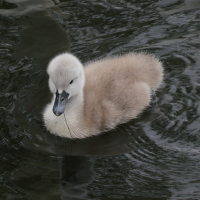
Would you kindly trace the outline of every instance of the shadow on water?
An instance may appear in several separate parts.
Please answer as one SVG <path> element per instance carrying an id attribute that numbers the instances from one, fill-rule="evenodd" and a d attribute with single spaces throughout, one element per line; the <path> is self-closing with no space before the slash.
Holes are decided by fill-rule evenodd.
<path id="1" fill-rule="evenodd" d="M 114 199 L 200 199 L 198 174 L 200 161 L 199 156 L 200 149 L 199 126 L 199 97 L 200 85 L 199 78 L 199 19 L 200 13 L 199 4 L 196 0 L 150 1 L 133 1 L 125 0 L 112 2 L 106 1 L 83 1 L 73 0 L 65 1 L 37 0 L 31 1 L 15 0 L 0 1 L 0 74 L 2 82 L 0 88 L 0 199 L 9 199 Z M 42 111 L 51 98 L 47 82 L 46 67 L 50 59 L 58 53 L 69 50 L 75 53 L 85 62 L 92 59 L 108 55 L 136 50 L 149 52 L 158 55 L 164 64 L 165 72 L 165 80 L 160 90 L 157 94 L 160 110 L 173 121 L 174 125 L 168 127 L 162 126 L 163 120 L 158 108 L 146 110 L 139 118 L 121 125 L 114 130 L 97 136 L 81 140 L 73 140 L 54 136 L 47 132 L 42 123 Z"/>

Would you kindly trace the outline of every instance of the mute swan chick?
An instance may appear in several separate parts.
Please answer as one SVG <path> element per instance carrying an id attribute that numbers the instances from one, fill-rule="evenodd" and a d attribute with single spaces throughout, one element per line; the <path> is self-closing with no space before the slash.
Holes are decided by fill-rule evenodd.
<path id="1" fill-rule="evenodd" d="M 107 58 L 88 63 L 84 68 L 82 63 L 73 55 L 69 53 L 64 53 L 57 56 L 51 60 L 48 66 L 47 72 L 49 76 L 49 86 L 50 90 L 53 94 L 52 102 L 46 106 L 43 115 L 45 126 L 52 133 L 63 137 L 76 138 L 83 138 L 98 134 L 102 132 L 110 130 L 114 128 L 119 124 L 124 123 L 138 116 L 149 104 L 151 100 L 151 94 L 152 88 L 155 92 L 163 80 L 163 68 L 161 62 L 157 59 L 154 56 L 142 53 L 129 53 L 125 55 Z"/>

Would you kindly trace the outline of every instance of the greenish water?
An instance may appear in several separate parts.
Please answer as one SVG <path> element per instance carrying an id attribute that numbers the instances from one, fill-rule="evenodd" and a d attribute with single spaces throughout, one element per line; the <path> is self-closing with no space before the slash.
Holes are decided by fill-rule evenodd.
<path id="1" fill-rule="evenodd" d="M 0 199 L 37 199 L 46 200 L 64 199 L 68 200 L 81 199 L 128 199 L 162 200 L 167 199 L 188 199 L 195 200 L 200 199 L 200 180 L 199 176 L 200 164 L 200 107 L 199 103 L 200 95 L 200 2 L 196 0 L 174 0 L 168 1 L 162 0 L 146 1 L 128 0 L 104 1 L 52 0 L 0 0 L 0 7 L 0 150 Z M 52 57 L 63 51 L 70 51 L 76 55 L 84 62 L 109 55 L 132 51 L 144 51 L 154 54 L 160 58 L 163 63 L 165 71 L 165 80 L 157 93 L 159 109 L 174 123 L 169 127 L 164 127 L 157 117 L 156 110 L 148 110 L 136 120 L 119 126 L 116 130 L 94 137 L 82 140 L 72 140 L 60 138 L 48 133 L 43 125 L 41 113 L 51 97 L 47 84 L 48 78 L 46 72 L 47 64 Z"/>

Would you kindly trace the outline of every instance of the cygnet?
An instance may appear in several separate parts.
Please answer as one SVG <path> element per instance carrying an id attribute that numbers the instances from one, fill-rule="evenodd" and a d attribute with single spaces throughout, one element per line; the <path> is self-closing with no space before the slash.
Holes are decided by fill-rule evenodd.
<path id="1" fill-rule="evenodd" d="M 52 133 L 61 137 L 76 138 L 84 138 L 96 135 L 113 129 L 118 125 L 126 122 L 137 117 L 141 113 L 150 105 L 152 90 L 156 91 L 162 82 L 163 78 L 163 69 L 162 64 L 155 56 L 144 53 L 130 53 L 123 55 L 110 57 L 90 62 L 84 66 L 77 57 L 69 53 L 62 53 L 51 60 L 48 66 L 47 71 L 49 78 L 49 86 L 50 90 L 53 94 L 53 98 L 50 104 L 47 105 L 43 113 L 44 123 L 47 129 Z"/>

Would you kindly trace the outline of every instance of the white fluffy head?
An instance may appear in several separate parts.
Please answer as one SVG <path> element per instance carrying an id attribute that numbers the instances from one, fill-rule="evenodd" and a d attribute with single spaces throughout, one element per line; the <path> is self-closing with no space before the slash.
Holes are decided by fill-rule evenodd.
<path id="1" fill-rule="evenodd" d="M 47 71 L 47 72 L 49 76 L 49 87 L 51 91 L 51 92 L 55 94 L 58 89 L 58 93 L 62 93 L 62 91 L 64 91 L 69 94 L 69 98 L 77 94 L 83 89 L 85 80 L 84 73 L 83 65 L 81 63 L 76 57 L 71 54 L 67 53 L 64 53 L 57 56 L 51 60 L 48 66 Z"/>

